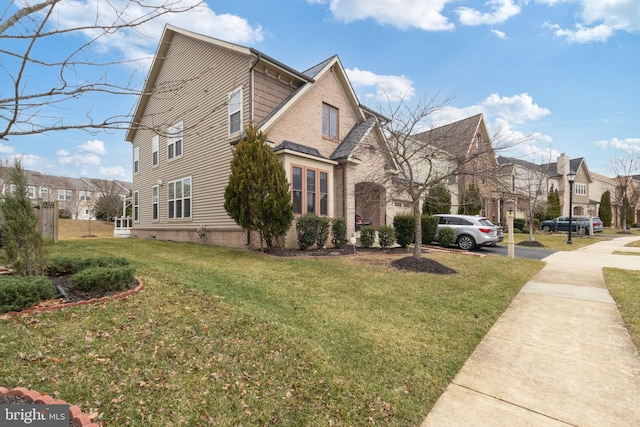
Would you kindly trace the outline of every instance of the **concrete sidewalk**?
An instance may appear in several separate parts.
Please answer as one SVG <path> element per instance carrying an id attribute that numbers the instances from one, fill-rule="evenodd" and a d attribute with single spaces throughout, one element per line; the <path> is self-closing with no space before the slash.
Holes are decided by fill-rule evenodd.
<path id="1" fill-rule="evenodd" d="M 639 237 L 623 237 L 598 243 L 570 252 L 557 252 L 544 259 L 547 263 L 525 286 L 481 342 L 423 422 L 421 427 L 462 426 L 640 426 L 640 358 L 615 304 L 604 285 L 602 267 L 613 267 L 640 271 L 640 256 L 626 255 L 612 255 L 614 251 L 640 252 L 640 249 L 624 248 L 625 244 Z"/>

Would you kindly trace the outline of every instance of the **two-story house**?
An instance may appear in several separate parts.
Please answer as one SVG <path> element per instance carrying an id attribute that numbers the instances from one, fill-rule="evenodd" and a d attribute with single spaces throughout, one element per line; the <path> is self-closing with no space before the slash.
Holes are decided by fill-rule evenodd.
<path id="1" fill-rule="evenodd" d="M 266 134 L 274 152 L 284 166 L 290 186 L 295 216 L 311 212 L 324 217 L 346 217 L 349 235 L 355 231 L 355 214 L 367 217 L 375 227 L 384 224 L 388 205 L 387 189 L 375 178 L 386 174 L 391 163 L 376 114 L 361 106 L 338 57 L 334 56 L 303 72 L 299 72 L 255 49 L 238 45 L 171 26 L 166 26 L 126 138 L 133 147 L 133 236 L 184 241 L 197 241 L 239 247 L 260 245 L 256 236 L 248 236 L 224 211 L 224 190 L 228 182 L 234 145 L 243 135 L 243 128 L 250 123 Z M 287 237 L 288 246 L 294 245 L 295 225 Z"/>
<path id="2" fill-rule="evenodd" d="M 496 195 L 497 185 L 496 180 L 498 167 L 493 146 L 482 113 L 467 118 L 414 135 L 415 139 L 439 148 L 442 152 L 447 153 L 447 163 L 450 169 L 447 174 L 447 184 L 452 195 L 452 213 L 461 213 L 463 209 L 464 197 L 472 184 L 479 190 L 482 208 L 480 214 L 494 221 L 500 222 L 500 212 L 499 205 Z"/>

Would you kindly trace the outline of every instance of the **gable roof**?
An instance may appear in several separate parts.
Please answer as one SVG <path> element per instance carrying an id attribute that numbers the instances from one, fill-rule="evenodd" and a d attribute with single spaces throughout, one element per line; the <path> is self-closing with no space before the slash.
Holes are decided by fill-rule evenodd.
<path id="1" fill-rule="evenodd" d="M 131 123 L 125 137 L 126 141 L 133 141 L 137 131 L 148 102 L 151 96 L 152 91 L 164 62 L 173 39 L 177 34 L 197 40 L 250 57 L 256 58 L 256 61 L 262 61 L 290 76 L 296 80 L 303 82 L 312 82 L 313 79 L 274 59 L 256 49 L 228 42 L 223 40 L 193 32 L 167 24 L 165 27 L 159 43 L 143 89 L 142 94 L 139 98 L 131 120 Z"/>
<path id="2" fill-rule="evenodd" d="M 413 138 L 421 142 L 430 144 L 443 151 L 448 153 L 457 159 L 462 160 L 466 159 L 469 152 L 475 136 L 478 132 L 483 120 L 483 114 L 479 114 L 442 126 L 414 135 Z"/>

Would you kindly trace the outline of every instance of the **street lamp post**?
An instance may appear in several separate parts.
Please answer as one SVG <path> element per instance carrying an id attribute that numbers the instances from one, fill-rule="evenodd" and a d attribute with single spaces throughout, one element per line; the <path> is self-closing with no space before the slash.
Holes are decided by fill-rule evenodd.
<path id="1" fill-rule="evenodd" d="M 514 225 L 514 211 L 512 202 L 508 202 L 507 208 L 508 212 L 507 216 L 508 236 L 508 258 L 515 258 L 514 237 L 513 227 Z"/>
<path id="2" fill-rule="evenodd" d="M 576 174 L 573 170 L 569 170 L 571 171 L 567 175 L 567 179 L 569 183 L 569 192 L 570 190 L 569 199 L 569 224 L 568 237 L 567 244 L 572 244 L 572 202 L 573 188 L 573 184 L 575 180 Z"/>

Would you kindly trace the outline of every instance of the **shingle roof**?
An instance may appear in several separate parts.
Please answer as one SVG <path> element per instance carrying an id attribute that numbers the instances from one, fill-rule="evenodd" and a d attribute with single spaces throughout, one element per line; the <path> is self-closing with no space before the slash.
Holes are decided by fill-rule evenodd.
<path id="1" fill-rule="evenodd" d="M 312 79 L 314 79 L 320 71 L 321 71 L 325 68 L 327 64 L 334 60 L 337 56 L 338 55 L 332 55 L 334 56 L 330 57 L 324 61 L 302 72 L 302 74 Z"/>
<path id="2" fill-rule="evenodd" d="M 465 159 L 470 146 L 475 136 L 483 116 L 481 113 L 477 115 L 414 135 L 413 138 L 419 141 L 430 144 L 460 159 Z"/>
<path id="3" fill-rule="evenodd" d="M 342 160 L 348 158 L 359 143 L 369 132 L 374 126 L 376 122 L 375 118 L 371 117 L 362 122 L 355 125 L 336 148 L 329 158 L 333 160 Z"/>

